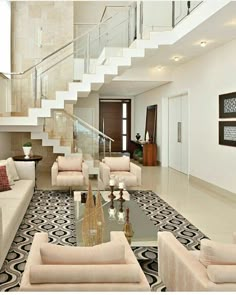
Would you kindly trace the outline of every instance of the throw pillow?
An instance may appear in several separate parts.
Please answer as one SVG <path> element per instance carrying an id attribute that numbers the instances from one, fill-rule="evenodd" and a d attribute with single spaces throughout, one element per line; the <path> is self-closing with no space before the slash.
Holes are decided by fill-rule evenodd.
<path id="1" fill-rule="evenodd" d="M 12 159 L 14 158 L 9 157 L 11 158 L 9 158 L 5 161 L 7 161 L 7 168 L 11 178 L 15 181 L 15 180 L 19 180 L 20 179 L 17 172 L 14 160 Z"/>
<path id="2" fill-rule="evenodd" d="M 62 156 L 58 156 L 57 160 L 58 164 L 58 167 L 59 171 L 81 171 L 82 169 L 82 157 L 80 156 L 65 156 L 67 157 Z"/>
<path id="3" fill-rule="evenodd" d="M 8 179 L 10 185 L 13 185 L 14 183 L 14 181 L 10 173 L 9 166 L 7 162 L 7 160 L 1 160 L 0 162 L 0 166 L 4 166 L 6 167 L 6 171 Z"/>
<path id="4" fill-rule="evenodd" d="M 200 262 L 204 265 L 206 266 L 211 265 L 235 265 L 236 263 L 236 244 L 230 244 L 217 242 L 206 239 L 202 239 L 201 241 L 200 252 Z"/>
<path id="5" fill-rule="evenodd" d="M 81 247 L 63 246 L 51 244 L 45 244 L 41 245 L 40 250 L 41 257 L 43 264 L 69 264 L 73 265 L 78 264 L 121 264 L 125 262 L 125 247 L 122 243 L 112 242 L 109 242 L 98 245 L 91 247 Z"/>
<path id="6" fill-rule="evenodd" d="M 6 166 L 0 166 L 0 191 L 4 191 L 11 190 L 7 174 L 6 170 Z"/>

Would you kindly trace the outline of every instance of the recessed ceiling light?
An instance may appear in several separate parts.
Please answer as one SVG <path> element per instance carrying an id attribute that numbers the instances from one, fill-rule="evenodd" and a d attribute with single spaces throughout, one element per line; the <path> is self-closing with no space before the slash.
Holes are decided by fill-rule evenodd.
<path id="1" fill-rule="evenodd" d="M 201 41 L 200 45 L 201 47 L 205 47 L 207 44 L 207 42 L 205 41 Z"/>
<path id="2" fill-rule="evenodd" d="M 160 71 L 164 68 L 161 66 L 157 66 L 157 70 Z"/>
<path id="3" fill-rule="evenodd" d="M 180 58 L 177 56 L 175 56 L 174 59 L 177 63 L 178 62 Z"/>

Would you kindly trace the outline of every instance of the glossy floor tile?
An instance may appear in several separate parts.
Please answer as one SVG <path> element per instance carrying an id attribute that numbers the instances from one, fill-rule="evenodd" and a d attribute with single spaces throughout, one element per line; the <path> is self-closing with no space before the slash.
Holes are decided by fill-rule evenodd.
<path id="1" fill-rule="evenodd" d="M 157 194 L 174 208 L 211 239 L 224 242 L 232 242 L 232 232 L 236 230 L 236 195 L 234 199 L 222 196 L 207 189 L 198 183 L 189 180 L 188 176 L 170 168 L 163 168 L 158 166 L 154 167 L 141 166 L 142 168 L 142 186 L 137 189 L 151 190 Z M 38 175 L 37 184 L 39 189 L 52 189 L 50 172 L 39 172 Z M 90 183 L 95 187 L 97 183 L 96 179 L 92 179 Z M 60 188 L 52 188 L 55 189 L 62 189 Z"/>

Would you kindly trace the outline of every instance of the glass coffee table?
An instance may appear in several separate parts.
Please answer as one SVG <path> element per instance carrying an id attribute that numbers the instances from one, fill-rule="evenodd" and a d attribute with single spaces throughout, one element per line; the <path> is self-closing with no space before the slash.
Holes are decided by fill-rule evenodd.
<path id="1" fill-rule="evenodd" d="M 133 234 L 131 240 L 131 246 L 157 246 L 157 228 L 137 203 L 127 191 L 124 191 L 123 197 L 125 200 L 122 204 L 123 210 L 125 214 L 128 207 L 129 209 L 129 222 L 131 223 Z M 102 206 L 104 217 L 104 225 L 102 233 L 102 242 L 106 242 L 110 241 L 110 231 L 123 231 L 124 227 L 124 223 L 118 222 L 118 214 L 120 210 L 121 202 L 118 200 L 119 196 L 119 191 L 113 193 L 116 197 L 113 202 L 115 210 L 116 211 L 115 216 L 111 216 L 110 211 L 112 201 L 109 198 L 110 191 L 100 191 L 102 202 Z M 81 203 L 81 194 L 85 192 L 83 192 L 74 191 L 74 196 L 76 235 L 76 241 L 78 246 L 84 246 L 82 232 L 83 221 L 84 219 L 85 203 Z M 93 195 L 96 196 L 97 192 L 93 190 Z M 94 229 L 94 235 L 96 232 Z"/>

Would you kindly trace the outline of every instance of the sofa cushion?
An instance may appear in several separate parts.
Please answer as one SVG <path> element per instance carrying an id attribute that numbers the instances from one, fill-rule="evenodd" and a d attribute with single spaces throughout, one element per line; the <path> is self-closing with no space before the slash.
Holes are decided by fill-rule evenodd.
<path id="1" fill-rule="evenodd" d="M 3 192 L 1 191 L 6 191 L 11 190 L 9 182 L 7 173 L 6 168 L 6 166 L 0 166 L 0 191 Z"/>
<path id="2" fill-rule="evenodd" d="M 215 283 L 236 283 L 236 265 L 209 265 L 207 268 L 207 274 L 210 280 Z"/>
<path id="3" fill-rule="evenodd" d="M 109 166 L 110 170 L 113 171 L 130 171 L 130 158 L 126 156 L 122 157 L 105 157 L 104 159 L 104 163 Z"/>
<path id="4" fill-rule="evenodd" d="M 123 244 L 114 242 L 109 242 L 91 247 L 81 247 L 63 246 L 51 244 L 45 244 L 41 245 L 40 250 L 41 257 L 43 264 L 68 264 L 72 265 L 79 264 L 121 264 L 125 262 L 125 247 Z"/>
<path id="5" fill-rule="evenodd" d="M 57 177 L 57 185 L 60 186 L 76 186 L 83 185 L 84 183 L 84 176 L 82 172 L 80 171 L 59 171 Z"/>
<path id="6" fill-rule="evenodd" d="M 82 157 L 80 156 L 65 156 L 67 157 L 62 156 L 58 156 L 57 160 L 58 164 L 58 167 L 59 171 L 82 171 Z"/>
<path id="7" fill-rule="evenodd" d="M 30 269 L 30 284 L 55 283 L 135 283 L 140 282 L 140 270 L 139 265 L 135 264 L 112 264 L 108 265 L 45 265 L 32 265 Z"/>
<path id="8" fill-rule="evenodd" d="M 211 265 L 232 265 L 236 264 L 236 244 L 229 244 L 217 242 L 206 239 L 202 239 L 201 241 L 200 252 L 200 262 L 204 265 L 206 266 Z"/>

